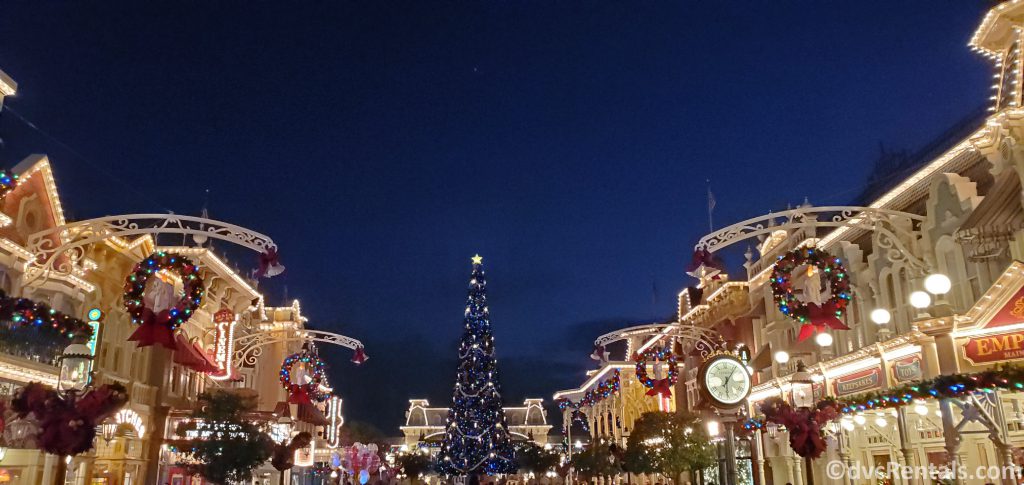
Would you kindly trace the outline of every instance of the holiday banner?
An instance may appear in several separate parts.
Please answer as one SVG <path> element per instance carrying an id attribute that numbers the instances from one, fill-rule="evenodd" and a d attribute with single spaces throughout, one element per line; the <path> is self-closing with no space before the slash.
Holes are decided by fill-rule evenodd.
<path id="1" fill-rule="evenodd" d="M 968 338 L 963 347 L 965 359 L 974 365 L 1015 360 L 1024 358 L 1024 331 Z"/>
<path id="2" fill-rule="evenodd" d="M 877 367 L 846 375 L 835 379 L 834 383 L 836 396 L 842 396 L 849 395 L 881 387 L 881 369 Z"/>

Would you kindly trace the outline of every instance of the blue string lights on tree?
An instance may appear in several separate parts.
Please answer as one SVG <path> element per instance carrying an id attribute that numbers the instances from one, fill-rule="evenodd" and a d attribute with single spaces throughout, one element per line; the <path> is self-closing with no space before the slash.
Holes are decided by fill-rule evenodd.
<path id="1" fill-rule="evenodd" d="M 511 474 L 518 468 L 502 405 L 501 395 L 486 297 L 486 283 L 481 256 L 473 256 L 472 272 L 464 321 L 464 332 L 460 341 L 458 369 L 444 437 L 437 463 L 438 471 L 445 475 Z"/>

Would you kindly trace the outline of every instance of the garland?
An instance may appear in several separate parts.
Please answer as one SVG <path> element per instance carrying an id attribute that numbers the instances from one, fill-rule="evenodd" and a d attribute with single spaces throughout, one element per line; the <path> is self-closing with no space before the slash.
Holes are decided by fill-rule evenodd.
<path id="1" fill-rule="evenodd" d="M 793 409 L 786 401 L 779 397 L 773 397 L 765 400 L 760 406 L 760 411 L 764 414 L 766 422 L 785 426 L 788 431 L 790 448 L 800 456 L 811 459 L 820 457 L 827 445 L 824 439 L 824 425 L 839 417 L 837 402 L 833 399 L 828 398 L 821 401 L 813 408 L 803 408 Z"/>
<path id="2" fill-rule="evenodd" d="M 846 330 L 850 329 L 839 319 L 851 299 L 851 293 L 848 273 L 840 258 L 834 257 L 827 252 L 813 247 L 806 247 L 787 252 L 780 256 L 774 266 L 770 281 L 774 297 L 781 312 L 803 324 L 798 338 L 801 342 L 816 332 L 823 332 L 826 326 L 838 330 Z M 806 303 L 796 297 L 793 286 L 793 272 L 799 267 L 806 265 L 816 268 L 822 272 L 832 294 L 824 304 Z"/>
<path id="3" fill-rule="evenodd" d="M 17 392 L 10 403 L 11 414 L 7 422 L 27 419 L 28 431 L 18 446 L 30 446 L 55 455 L 76 455 L 92 448 L 96 433 L 97 425 L 121 409 L 128 400 L 128 396 L 124 387 L 119 383 L 101 385 L 86 392 L 76 399 L 67 398 L 53 388 L 37 382 L 31 382 Z"/>
<path id="4" fill-rule="evenodd" d="M 289 403 L 308 404 L 314 400 L 320 402 L 329 399 L 329 394 L 321 391 L 319 386 L 326 380 L 326 367 L 324 362 L 316 355 L 304 349 L 302 352 L 290 355 L 283 362 L 280 373 L 280 381 L 284 389 L 289 390 Z M 294 383 L 291 379 L 291 370 L 296 363 L 302 363 L 312 367 L 311 381 L 305 383 Z"/>
<path id="5" fill-rule="evenodd" d="M 169 254 L 163 251 L 158 251 L 137 264 L 125 282 L 124 305 L 133 322 L 141 326 L 129 337 L 129 341 L 139 341 L 138 346 L 142 347 L 159 343 L 174 350 L 174 331 L 188 320 L 201 303 L 204 292 L 203 281 L 199 275 L 198 268 L 193 262 L 184 256 Z M 184 288 L 184 296 L 173 307 L 156 312 L 147 307 L 144 301 L 145 290 L 148 282 L 161 270 L 173 271 L 181 278 Z"/>
<path id="6" fill-rule="evenodd" d="M 994 390 L 1010 390 L 1016 392 L 1024 391 L 1024 366 L 1007 364 L 989 370 L 972 374 L 941 375 L 934 378 L 906 384 L 883 391 L 874 391 L 852 396 L 841 403 L 840 411 L 845 414 L 896 407 L 912 403 L 915 400 L 933 398 L 940 399 L 958 397 L 974 392 L 990 392 Z"/>
<path id="7" fill-rule="evenodd" d="M 562 398 L 557 401 L 560 411 L 570 407 L 576 409 L 587 406 L 592 406 L 619 392 L 621 388 L 620 377 L 620 371 L 616 369 L 611 378 L 602 381 L 593 389 L 585 393 L 581 400 L 574 402 L 566 398 Z"/>
<path id="8" fill-rule="evenodd" d="M 645 395 L 652 396 L 660 394 L 665 397 L 671 397 L 671 386 L 675 385 L 678 379 L 678 363 L 676 355 L 672 351 L 669 345 L 663 348 L 651 348 L 640 354 L 635 354 L 634 359 L 636 362 L 635 372 L 637 380 L 645 387 L 650 390 Z M 653 359 L 659 361 L 667 361 L 667 377 L 663 379 L 654 379 L 650 377 L 647 372 L 647 361 Z"/>
<path id="9" fill-rule="evenodd" d="M 77 337 L 87 339 L 92 336 L 93 330 L 88 324 L 78 319 L 57 311 L 46 304 L 28 299 L 9 297 L 0 290 L 0 320 L 12 322 L 14 328 L 34 328 L 44 334 L 53 334 L 62 339 L 71 340 Z"/>
<path id="10" fill-rule="evenodd" d="M 906 384 L 882 391 L 874 391 L 856 395 L 841 401 L 828 397 L 818 402 L 813 410 L 802 409 L 794 410 L 780 397 L 769 398 L 761 404 L 760 409 L 764 415 L 763 419 L 747 419 L 742 426 L 747 431 L 762 430 L 768 422 L 784 426 L 790 433 L 790 443 L 793 450 L 802 456 L 818 457 L 824 449 L 823 425 L 844 415 L 904 406 L 923 399 L 941 399 L 961 397 L 974 392 L 991 392 L 995 390 L 1007 390 L 1017 392 L 1024 390 L 1024 366 L 1008 364 L 974 374 L 941 375 L 934 378 Z"/>

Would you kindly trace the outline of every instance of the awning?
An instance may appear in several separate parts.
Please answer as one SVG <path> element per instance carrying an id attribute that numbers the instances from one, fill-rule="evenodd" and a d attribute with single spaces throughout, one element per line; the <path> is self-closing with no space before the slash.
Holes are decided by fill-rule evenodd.
<path id="1" fill-rule="evenodd" d="M 175 339 L 176 348 L 173 358 L 174 362 L 199 372 L 206 373 L 218 372 L 220 370 L 216 365 L 206 354 L 206 353 L 195 344 L 189 341 L 187 337 L 182 333 L 178 333 Z"/>
<path id="2" fill-rule="evenodd" d="M 1008 242 L 1015 232 L 1024 228 L 1024 208 L 1021 204 L 1021 180 L 1016 170 L 1004 169 L 997 177 L 994 184 L 982 201 L 967 218 L 956 233 L 956 240 L 968 248 L 969 256 L 972 260 L 986 259 L 1001 254 L 1008 246 Z"/>
<path id="3" fill-rule="evenodd" d="M 297 420 L 310 424 L 321 426 L 326 426 L 330 425 L 330 422 L 318 408 L 312 404 L 307 403 L 298 405 L 298 413 Z"/>

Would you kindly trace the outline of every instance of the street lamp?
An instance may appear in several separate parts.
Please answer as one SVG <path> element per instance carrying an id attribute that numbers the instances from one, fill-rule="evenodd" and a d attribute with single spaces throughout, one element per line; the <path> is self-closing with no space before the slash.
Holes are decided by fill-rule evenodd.
<path id="1" fill-rule="evenodd" d="M 876 308 L 870 313 L 870 317 L 873 322 L 878 325 L 884 325 L 888 324 L 891 320 L 891 314 L 888 310 L 881 308 Z"/>
<path id="2" fill-rule="evenodd" d="M 944 274 L 936 273 L 928 276 L 924 281 L 924 286 L 927 292 L 936 295 L 943 295 L 947 293 L 951 290 L 952 283 L 949 277 Z"/>
<path id="3" fill-rule="evenodd" d="M 814 377 L 807 369 L 802 360 L 797 362 L 796 372 L 792 374 L 790 379 L 792 398 L 792 406 L 799 408 L 808 408 L 813 407 L 813 391 Z"/>
<path id="4" fill-rule="evenodd" d="M 91 378 L 89 370 L 93 357 L 89 347 L 81 343 L 74 343 L 66 347 L 59 358 L 60 368 L 60 373 L 57 385 L 57 390 L 72 393 L 79 392 L 85 389 L 90 382 Z"/>
<path id="5" fill-rule="evenodd" d="M 117 422 L 110 418 L 107 418 L 100 426 L 101 435 L 105 442 L 109 445 L 110 442 L 115 438 L 118 426 Z"/>
<path id="6" fill-rule="evenodd" d="M 780 350 L 774 353 L 774 359 L 777 363 L 781 364 L 785 364 L 789 362 L 790 358 L 789 353 L 783 350 Z"/>
<path id="7" fill-rule="evenodd" d="M 792 401 L 792 406 L 796 408 L 810 408 L 814 406 L 813 391 L 814 377 L 807 369 L 803 361 L 798 361 L 796 371 L 790 377 Z M 812 466 L 812 461 L 810 457 L 805 457 L 805 465 L 807 478 L 805 483 L 808 485 L 814 485 L 814 476 Z"/>

